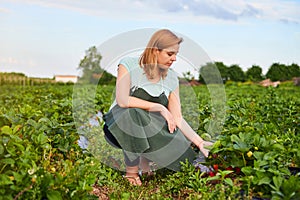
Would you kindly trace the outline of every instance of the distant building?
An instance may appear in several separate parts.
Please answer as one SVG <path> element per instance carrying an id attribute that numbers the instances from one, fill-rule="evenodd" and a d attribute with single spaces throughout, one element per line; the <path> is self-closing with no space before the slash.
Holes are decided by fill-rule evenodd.
<path id="1" fill-rule="evenodd" d="M 279 85 L 280 85 L 281 82 L 280 81 L 272 82 L 270 79 L 266 79 L 260 82 L 261 87 L 262 86 L 267 87 L 271 86 L 276 87 Z"/>
<path id="2" fill-rule="evenodd" d="M 56 82 L 61 82 L 65 83 L 70 82 L 76 83 L 77 82 L 79 77 L 74 75 L 55 75 L 54 77 Z"/>

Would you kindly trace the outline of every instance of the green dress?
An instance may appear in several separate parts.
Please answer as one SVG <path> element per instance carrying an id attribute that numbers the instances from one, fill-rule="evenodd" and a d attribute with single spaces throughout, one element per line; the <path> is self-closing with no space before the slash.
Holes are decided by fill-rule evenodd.
<path id="1" fill-rule="evenodd" d="M 174 133 L 170 133 L 165 119 L 157 112 L 149 112 L 139 108 L 122 108 L 116 104 L 108 113 L 104 115 L 104 120 L 109 130 L 116 139 L 130 160 L 134 160 L 140 156 L 143 156 L 157 164 L 160 168 L 164 167 L 178 172 L 181 168 L 181 162 L 189 161 L 191 164 L 197 154 L 191 147 L 190 142 L 178 128 Z M 157 97 L 150 96 L 143 88 L 138 88 L 131 92 L 131 95 L 148 101 L 159 103 L 167 107 L 168 103 L 168 99 L 164 93 Z"/>

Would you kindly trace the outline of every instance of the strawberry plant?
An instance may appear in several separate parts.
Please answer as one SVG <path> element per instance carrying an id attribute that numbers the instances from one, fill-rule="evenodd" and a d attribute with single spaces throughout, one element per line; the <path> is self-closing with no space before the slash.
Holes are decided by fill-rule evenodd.
<path id="1" fill-rule="evenodd" d="M 215 112 L 219 105 L 211 106 L 209 90 L 204 86 L 193 87 L 194 97 L 189 96 L 186 87 L 182 87 L 183 112 L 188 121 L 198 133 L 202 136 L 215 141 L 208 159 L 195 166 L 185 162 L 181 172 L 173 172 L 163 169 L 158 170 L 152 179 L 143 179 L 143 186 L 138 188 L 130 186 L 126 181 L 122 179 L 121 173 L 108 164 L 113 160 L 118 167 L 123 169 L 124 165 L 117 162 L 122 160 L 122 154 L 114 154 L 117 150 L 107 144 L 103 137 L 101 115 L 108 110 L 113 98 L 114 86 L 79 86 L 75 87 L 67 85 L 19 86 L 1 85 L 0 105 L 0 199 L 126 199 L 230 199 L 240 198 L 249 199 L 257 197 L 268 199 L 299 199 L 300 136 L 300 88 L 289 86 L 274 88 L 265 88 L 253 85 L 236 84 L 226 86 L 226 113 L 224 122 L 215 120 Z M 79 137 L 87 139 L 84 150 L 78 145 Z M 222 129 L 212 127 L 216 123 L 222 123 Z M 190 105 L 195 96 L 199 104 Z M 197 166 L 206 167 L 206 172 L 199 170 Z M 90 120 L 97 114 L 97 119 Z"/>
<path id="2" fill-rule="evenodd" d="M 41 199 L 45 198 L 50 199 L 66 199 L 70 198 L 75 199 L 91 197 L 92 185 L 96 182 L 97 172 L 101 167 L 100 163 L 95 158 L 91 157 L 87 154 L 83 154 L 77 143 L 78 137 L 71 112 L 72 108 L 71 98 L 65 95 L 67 92 L 71 92 L 69 87 L 62 87 L 66 90 L 59 90 L 55 87 L 46 87 L 14 88 L 13 98 L 8 98 L 11 87 L 5 87 L 0 99 L 1 105 L 0 111 L 1 115 L 0 140 L 0 167 L 1 171 L 0 178 L 0 199 Z"/>
<path id="3" fill-rule="evenodd" d="M 297 136 L 296 118 L 300 117 L 291 116 L 291 112 L 295 114 L 300 110 L 293 105 L 300 104 L 295 102 L 295 98 L 288 95 L 284 98 L 281 98 L 278 91 L 273 88 L 263 89 L 262 94 L 258 94 L 256 91 L 249 94 L 241 93 L 246 96 L 238 101 L 229 101 L 229 112 L 226 125 L 225 130 L 218 138 L 211 151 L 212 154 L 209 159 L 209 162 L 214 165 L 218 164 L 223 169 L 237 169 L 236 176 L 242 177 L 246 181 L 251 180 L 250 189 L 245 188 L 249 193 L 254 191 L 259 195 L 268 197 L 272 195 L 275 199 L 274 181 L 281 179 L 277 177 L 290 177 L 293 181 L 289 168 L 291 164 L 295 165 L 299 160 L 297 150 L 299 146 L 298 144 L 299 140 Z M 255 97 L 253 95 L 264 95 L 264 98 Z M 218 155 L 214 159 L 212 155 Z M 300 190 L 296 189 L 297 195 Z M 260 90 L 263 88 L 256 88 Z M 287 127 L 285 123 L 289 124 Z M 288 180 L 282 179 L 286 182 Z"/>

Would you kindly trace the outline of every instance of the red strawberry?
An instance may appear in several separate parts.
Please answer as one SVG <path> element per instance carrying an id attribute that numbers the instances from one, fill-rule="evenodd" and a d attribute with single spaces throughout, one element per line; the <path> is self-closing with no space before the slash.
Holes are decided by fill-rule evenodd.
<path id="1" fill-rule="evenodd" d="M 235 167 L 235 171 L 238 175 L 240 173 L 241 169 L 239 167 Z"/>
<path id="2" fill-rule="evenodd" d="M 218 171 L 218 164 L 214 164 L 213 167 L 214 170 L 217 171 Z"/>
<path id="3" fill-rule="evenodd" d="M 232 166 L 230 166 L 225 169 L 229 171 L 232 170 L 233 170 Z"/>
<path id="4" fill-rule="evenodd" d="M 211 177 L 215 176 L 215 173 L 211 171 L 209 173 L 210 178 Z"/>

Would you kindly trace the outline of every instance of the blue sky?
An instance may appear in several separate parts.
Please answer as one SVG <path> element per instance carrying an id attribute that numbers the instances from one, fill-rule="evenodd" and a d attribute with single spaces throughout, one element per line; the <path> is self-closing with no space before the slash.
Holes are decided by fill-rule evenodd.
<path id="1" fill-rule="evenodd" d="M 116 0 L 112 1 L 100 0 L 91 0 L 87 1 L 79 0 L 0 0 L 0 72 L 22 72 L 28 76 L 39 77 L 52 77 L 56 75 L 78 75 L 77 68 L 87 49 L 93 45 L 97 46 L 117 35 L 129 31 L 146 28 L 167 28 L 188 37 L 202 47 L 212 61 L 222 61 L 227 65 L 238 64 L 245 71 L 253 65 L 259 65 L 265 73 L 272 63 L 277 62 L 285 64 L 300 63 L 300 0 L 238 0 L 234 1 L 224 0 L 130 0 Z"/>

